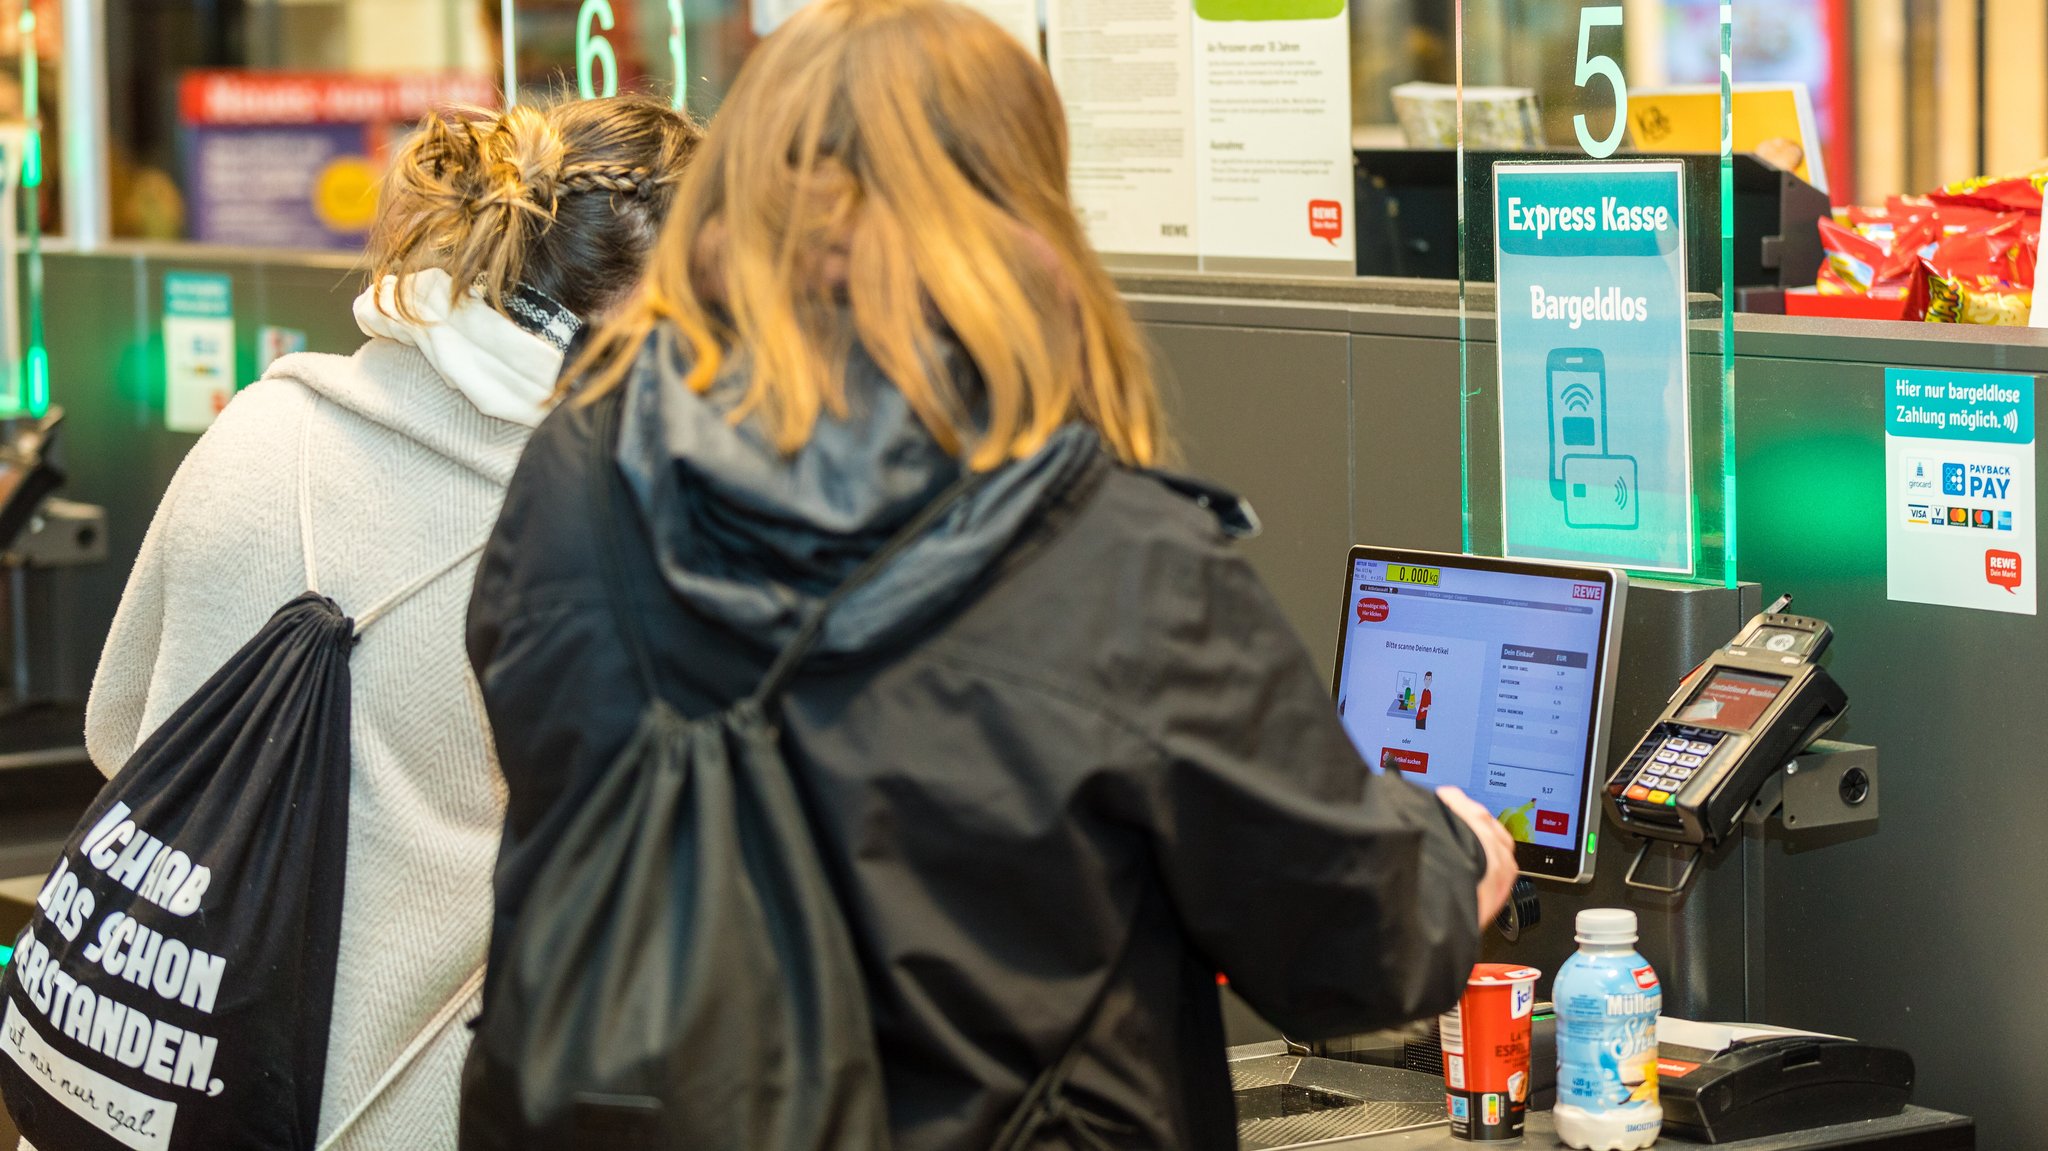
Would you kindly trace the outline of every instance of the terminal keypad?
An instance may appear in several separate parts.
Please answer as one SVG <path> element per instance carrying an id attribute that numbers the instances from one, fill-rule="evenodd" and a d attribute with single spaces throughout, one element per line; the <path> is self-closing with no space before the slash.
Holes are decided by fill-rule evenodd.
<path id="1" fill-rule="evenodd" d="M 1725 737 L 1725 733 L 1668 723 L 1641 744 L 1609 786 L 1610 795 L 1638 803 L 1656 806 L 1676 806 L 1678 793 L 1699 773 L 1704 770 L 1708 760 Z"/>

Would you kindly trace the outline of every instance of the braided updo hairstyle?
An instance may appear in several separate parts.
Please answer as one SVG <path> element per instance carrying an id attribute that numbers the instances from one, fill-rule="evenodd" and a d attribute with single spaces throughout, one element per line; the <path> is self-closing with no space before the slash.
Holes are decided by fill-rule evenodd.
<path id="1" fill-rule="evenodd" d="M 470 108 L 429 114 L 397 153 L 384 179 L 378 214 L 366 256 L 371 284 L 432 268 L 444 269 L 458 285 L 472 285 L 487 304 L 503 313 L 506 299 L 520 284 L 538 290 L 587 321 L 602 314 L 634 286 L 672 200 L 675 184 L 703 135 L 695 120 L 652 98 L 624 96 L 535 106 L 522 104 L 502 113 Z M 391 305 L 404 314 L 412 300 L 400 292 Z"/>

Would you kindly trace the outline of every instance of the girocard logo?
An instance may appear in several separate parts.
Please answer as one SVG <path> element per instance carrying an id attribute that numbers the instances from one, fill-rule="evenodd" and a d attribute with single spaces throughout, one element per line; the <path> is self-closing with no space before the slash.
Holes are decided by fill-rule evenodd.
<path id="1" fill-rule="evenodd" d="M 1324 239 L 1333 246 L 1343 234 L 1343 208 L 1341 202 L 1330 200 L 1311 200 L 1308 205 L 1310 234 L 1314 237 Z"/>
<path id="2" fill-rule="evenodd" d="M 2005 588 L 2009 594 L 2015 594 L 2014 590 L 2021 584 L 2023 577 L 2021 556 L 2017 552 L 1995 549 L 1985 552 L 1985 575 L 1988 583 Z"/>
<path id="3" fill-rule="evenodd" d="M 1910 493 L 1931 493 L 1935 488 L 1934 467 L 1932 461 L 1924 459 L 1910 459 L 1907 468 L 1906 490 Z"/>
<path id="4" fill-rule="evenodd" d="M 1383 622 L 1389 617 L 1390 606 L 1385 599 L 1374 597 L 1365 597 L 1357 601 L 1356 610 L 1358 622 L 1363 623 Z"/>
<path id="5" fill-rule="evenodd" d="M 1576 600 L 1589 600 L 1598 601 L 1603 598 L 1604 589 L 1601 585 L 1587 584 L 1575 584 L 1572 591 L 1572 598 Z"/>
<path id="6" fill-rule="evenodd" d="M 1652 967 L 1645 966 L 1632 971 L 1635 981 L 1640 989 L 1647 990 L 1658 986 L 1658 979 Z"/>

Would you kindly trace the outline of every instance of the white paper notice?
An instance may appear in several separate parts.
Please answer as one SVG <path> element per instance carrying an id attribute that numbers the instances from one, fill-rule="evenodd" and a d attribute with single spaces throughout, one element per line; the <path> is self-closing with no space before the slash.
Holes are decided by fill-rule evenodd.
<path id="1" fill-rule="evenodd" d="M 1889 599 L 2030 615 L 2036 614 L 2035 378 L 2031 376 L 1918 369 L 1890 369 L 1886 378 L 1886 505 Z"/>
<path id="2" fill-rule="evenodd" d="M 165 307 L 163 330 L 166 365 L 165 427 L 180 432 L 204 432 L 237 391 L 234 323 L 231 306 L 231 282 L 227 275 L 173 272 L 165 276 Z"/>
<path id="3" fill-rule="evenodd" d="M 1038 7 L 1037 0 L 959 0 L 966 6 L 977 10 L 988 16 L 1024 44 L 1035 58 L 1040 54 Z"/>
<path id="4" fill-rule="evenodd" d="M 1245 0 L 1200 0 L 1194 25 L 1195 74 L 1201 243 L 1203 257 L 1332 261 L 1348 274 L 1355 265 L 1349 54 L 1349 26 L 1343 3 Z M 1315 11 L 1317 18 L 1272 18 Z"/>
<path id="5" fill-rule="evenodd" d="M 1047 60 L 1066 107 L 1070 134 L 1072 195 L 1094 246 L 1113 253 L 1193 257 L 1198 253 L 1190 0 L 1050 0 L 1047 13 Z"/>

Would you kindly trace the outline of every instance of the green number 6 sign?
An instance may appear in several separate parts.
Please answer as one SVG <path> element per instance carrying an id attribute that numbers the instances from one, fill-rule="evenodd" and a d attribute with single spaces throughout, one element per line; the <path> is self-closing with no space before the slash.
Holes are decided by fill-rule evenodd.
<path id="1" fill-rule="evenodd" d="M 613 31 L 615 24 L 615 14 L 610 0 L 584 0 L 576 22 L 576 62 L 579 94 L 585 99 L 616 96 L 618 88 L 618 66 L 615 52 L 611 44 L 601 33 Z M 602 86 L 596 79 L 600 66 L 602 71 Z"/>

